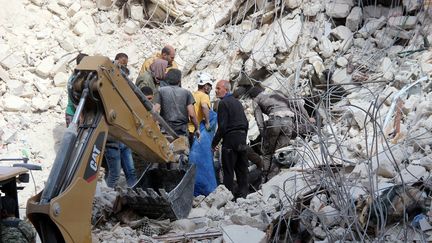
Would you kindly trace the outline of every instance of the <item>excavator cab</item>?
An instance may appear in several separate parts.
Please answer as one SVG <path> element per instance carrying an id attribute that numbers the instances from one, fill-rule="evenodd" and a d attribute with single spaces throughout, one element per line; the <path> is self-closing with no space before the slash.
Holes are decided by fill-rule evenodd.
<path id="1" fill-rule="evenodd" d="M 27 215 L 40 235 L 42 242 L 91 242 L 91 221 L 92 207 L 98 173 L 102 160 L 106 141 L 109 136 L 125 144 L 145 161 L 152 163 L 167 164 L 176 164 L 181 161 L 181 166 L 173 170 L 156 169 L 146 171 L 134 187 L 128 189 L 118 199 L 119 210 L 125 207 L 135 209 L 140 213 L 156 212 L 155 207 L 159 207 L 159 212 L 169 218 L 179 218 L 187 216 L 192 206 L 195 168 L 187 163 L 188 143 L 186 137 L 178 136 L 158 114 L 153 112 L 152 105 L 116 64 L 106 57 L 98 56 L 84 58 L 76 68 L 68 86 L 69 97 L 76 105 L 76 112 L 71 123 L 66 131 L 53 165 L 45 187 L 40 193 L 27 201 Z M 133 196 L 134 200 L 129 200 L 128 196 Z M 162 127 L 166 134 L 161 133 Z"/>

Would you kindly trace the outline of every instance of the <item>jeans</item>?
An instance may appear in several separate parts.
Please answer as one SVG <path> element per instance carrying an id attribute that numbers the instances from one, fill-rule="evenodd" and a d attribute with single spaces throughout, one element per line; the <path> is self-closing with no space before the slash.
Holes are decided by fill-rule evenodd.
<path id="1" fill-rule="evenodd" d="M 105 149 L 105 155 L 106 161 L 108 168 L 108 174 L 106 179 L 107 185 L 112 188 L 116 186 L 120 176 L 120 166 L 123 170 L 126 178 L 127 186 L 132 187 L 136 182 L 136 174 L 131 150 L 127 146 L 120 142 L 116 141 L 107 141 Z"/>

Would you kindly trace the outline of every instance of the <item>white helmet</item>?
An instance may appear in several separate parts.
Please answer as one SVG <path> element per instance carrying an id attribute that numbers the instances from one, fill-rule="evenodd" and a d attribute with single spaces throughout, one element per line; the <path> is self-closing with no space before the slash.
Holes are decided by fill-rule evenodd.
<path id="1" fill-rule="evenodd" d="M 208 84 L 212 85 L 212 84 L 214 81 L 213 77 L 208 73 L 205 72 L 201 72 L 197 74 L 197 81 L 196 79 L 197 84 L 201 86 L 202 85 Z"/>

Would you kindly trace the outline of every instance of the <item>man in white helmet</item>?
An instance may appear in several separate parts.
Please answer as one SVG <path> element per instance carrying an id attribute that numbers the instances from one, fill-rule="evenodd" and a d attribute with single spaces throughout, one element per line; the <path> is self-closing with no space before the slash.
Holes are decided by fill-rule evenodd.
<path id="1" fill-rule="evenodd" d="M 203 72 L 198 73 L 196 81 L 198 86 L 198 90 L 193 93 L 193 98 L 194 96 L 195 102 L 194 107 L 198 123 L 199 125 L 204 119 L 206 129 L 209 130 L 210 128 L 209 117 L 210 103 L 210 99 L 209 95 L 212 88 L 212 84 L 214 80 L 212 76 L 209 73 Z M 195 129 L 193 123 L 189 122 L 188 130 L 189 128 L 189 134 L 193 134 L 189 138 L 190 146 L 192 146 L 193 141 L 194 137 L 193 136 Z"/>

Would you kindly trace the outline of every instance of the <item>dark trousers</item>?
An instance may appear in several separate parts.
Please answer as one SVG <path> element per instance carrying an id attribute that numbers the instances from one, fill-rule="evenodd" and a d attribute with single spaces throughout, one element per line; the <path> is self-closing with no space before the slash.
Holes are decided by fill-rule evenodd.
<path id="1" fill-rule="evenodd" d="M 222 152 L 223 183 L 227 189 L 231 191 L 236 198 L 241 197 L 245 198 L 248 193 L 248 164 L 246 148 L 246 133 L 240 132 L 233 132 L 223 137 Z M 237 190 L 234 189 L 234 172 L 237 180 Z"/>
<path id="2" fill-rule="evenodd" d="M 292 118 L 288 117 L 282 117 L 284 118 L 277 117 L 273 117 L 266 121 L 266 128 L 264 132 L 263 139 L 263 150 L 266 155 L 271 155 L 278 149 L 289 145 L 290 140 L 293 134 L 294 126 Z"/>

